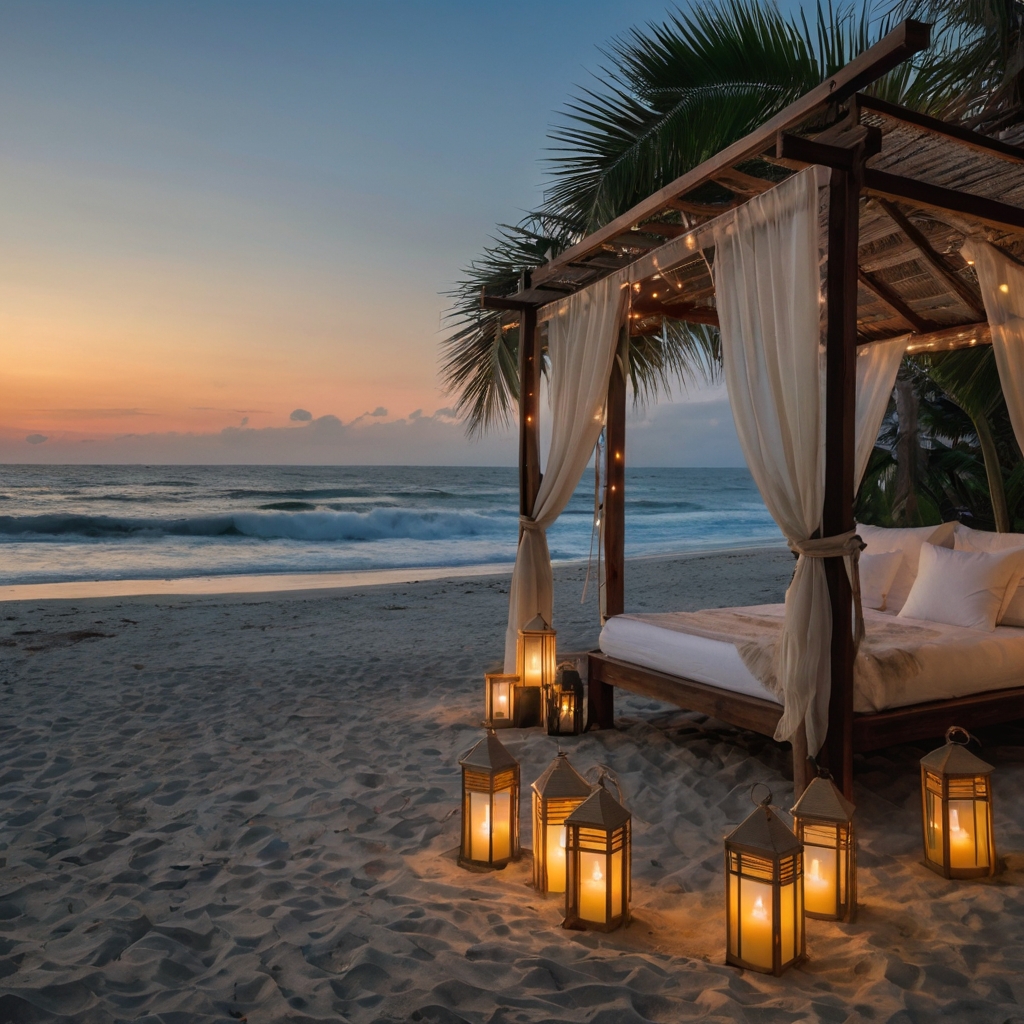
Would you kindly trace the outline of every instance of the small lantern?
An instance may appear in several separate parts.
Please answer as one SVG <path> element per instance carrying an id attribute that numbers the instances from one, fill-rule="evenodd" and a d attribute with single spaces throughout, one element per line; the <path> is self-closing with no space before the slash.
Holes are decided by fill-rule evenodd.
<path id="1" fill-rule="evenodd" d="M 992 812 L 991 774 L 994 768 L 971 753 L 966 747 L 971 735 L 963 728 L 953 727 L 946 732 L 947 745 L 921 758 L 924 847 L 926 865 L 947 878 L 970 878 L 994 875 L 996 862 Z"/>
<path id="2" fill-rule="evenodd" d="M 513 726 L 513 711 L 514 691 L 519 681 L 519 677 L 511 674 L 497 673 L 487 673 L 485 677 L 485 725 L 491 728 L 504 728 Z"/>
<path id="3" fill-rule="evenodd" d="M 589 797 L 594 787 L 570 765 L 565 753 L 560 752 L 543 773 L 532 785 L 534 886 L 543 893 L 560 893 L 566 890 L 566 836 L 565 819 Z"/>
<path id="4" fill-rule="evenodd" d="M 566 915 L 562 927 L 611 931 L 628 922 L 631 872 L 631 815 L 605 788 L 603 774 L 594 792 L 565 818 L 566 838 Z"/>
<path id="5" fill-rule="evenodd" d="M 770 805 L 772 795 L 769 789 L 767 796 L 744 821 L 725 840 L 727 946 L 726 964 L 778 976 L 805 957 L 802 848 L 799 841 Z"/>
<path id="6" fill-rule="evenodd" d="M 547 734 L 552 735 L 577 735 L 582 731 L 583 705 L 583 685 L 580 675 L 571 662 L 567 662 L 558 668 L 554 683 L 546 690 L 546 716 Z"/>
<path id="7" fill-rule="evenodd" d="M 854 805 L 844 797 L 827 775 L 822 775 L 811 782 L 792 810 L 796 837 L 804 846 L 804 895 L 806 916 L 823 919 L 851 921 L 856 910 L 856 838 L 852 820 Z"/>
<path id="8" fill-rule="evenodd" d="M 555 681 L 556 655 L 556 634 L 539 614 L 530 622 L 519 631 L 517 645 L 517 673 L 521 680 L 521 685 L 528 687 L 548 687 Z"/>
<path id="9" fill-rule="evenodd" d="M 519 821 L 520 765 L 489 729 L 487 735 L 460 760 L 463 773 L 462 819 L 462 838 L 459 862 L 461 866 L 502 867 L 519 856 Z"/>

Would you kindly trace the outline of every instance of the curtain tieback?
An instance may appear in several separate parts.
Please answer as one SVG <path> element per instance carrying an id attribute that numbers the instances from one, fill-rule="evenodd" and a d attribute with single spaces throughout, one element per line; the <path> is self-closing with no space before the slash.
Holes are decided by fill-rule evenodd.
<path id="1" fill-rule="evenodd" d="M 865 634 L 860 582 L 859 559 L 861 552 L 866 546 L 854 529 L 843 534 L 821 538 L 796 541 L 788 540 L 790 550 L 799 555 L 815 558 L 830 558 L 843 557 L 847 564 L 854 608 L 854 647 L 856 652 Z"/>
<path id="2" fill-rule="evenodd" d="M 524 515 L 520 515 L 519 520 L 519 525 L 521 529 L 526 530 L 542 531 L 545 529 L 542 525 L 532 518 Z"/>

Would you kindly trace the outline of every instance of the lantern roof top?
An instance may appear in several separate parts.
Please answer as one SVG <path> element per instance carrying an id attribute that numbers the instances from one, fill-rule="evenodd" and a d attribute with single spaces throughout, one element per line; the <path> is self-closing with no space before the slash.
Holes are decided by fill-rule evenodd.
<path id="1" fill-rule="evenodd" d="M 819 777 L 813 779 L 792 809 L 792 814 L 834 822 L 847 822 L 851 820 L 855 807 L 853 803 L 846 799 L 829 778 Z"/>
<path id="2" fill-rule="evenodd" d="M 538 614 L 524 626 L 521 631 L 526 632 L 551 631 L 551 628 L 541 615 Z"/>
<path id="3" fill-rule="evenodd" d="M 611 831 L 620 827 L 631 819 L 631 814 L 605 788 L 603 784 L 599 784 L 592 794 L 564 820 L 567 825 L 591 826 Z"/>
<path id="4" fill-rule="evenodd" d="M 570 763 L 565 753 L 560 751 L 538 779 L 531 785 L 539 797 L 551 799 L 587 797 L 591 794 L 593 787 Z"/>
<path id="5" fill-rule="evenodd" d="M 969 775 L 988 774 L 995 770 L 992 766 L 975 755 L 962 743 L 949 742 L 944 746 L 933 751 L 923 757 L 920 762 L 923 767 L 944 774 Z"/>
<path id="6" fill-rule="evenodd" d="M 460 765 L 492 772 L 518 767 L 518 762 L 497 738 L 493 731 L 489 730 L 487 735 L 476 744 L 460 761 Z"/>
<path id="7" fill-rule="evenodd" d="M 771 806 L 765 803 L 757 806 L 751 814 L 726 837 L 726 843 L 744 846 L 775 855 L 785 855 L 799 851 L 803 847 L 795 835 Z"/>

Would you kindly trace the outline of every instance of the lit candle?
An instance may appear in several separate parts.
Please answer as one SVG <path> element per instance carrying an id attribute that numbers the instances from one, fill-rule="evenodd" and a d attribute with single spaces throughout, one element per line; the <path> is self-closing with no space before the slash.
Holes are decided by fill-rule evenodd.
<path id="1" fill-rule="evenodd" d="M 961 827 L 959 809 L 951 807 L 949 811 L 949 819 L 950 863 L 951 867 L 974 867 L 976 863 L 976 854 L 974 838 L 970 829 Z"/>
<path id="2" fill-rule="evenodd" d="M 835 914 L 837 906 L 835 884 L 834 854 L 820 857 L 811 853 L 813 847 L 809 847 L 807 855 L 809 859 L 809 867 L 805 879 L 805 909 L 813 913 Z"/>
<path id="3" fill-rule="evenodd" d="M 605 858 L 600 854 L 580 852 L 580 869 L 581 877 L 579 914 L 582 919 L 598 923 L 605 923 L 607 919 L 607 886 L 602 864 Z"/>
<path id="4" fill-rule="evenodd" d="M 471 859 L 478 861 L 501 860 L 510 857 L 510 794 L 506 791 L 493 793 L 494 814 L 492 819 L 491 802 L 487 793 L 471 793 Z"/>
<path id="5" fill-rule="evenodd" d="M 744 879 L 742 887 L 743 893 L 741 912 L 741 942 L 740 957 L 749 962 L 771 970 L 773 962 L 772 951 L 772 929 L 771 886 Z"/>
<path id="6" fill-rule="evenodd" d="M 498 701 L 498 709 L 496 713 L 497 718 L 508 718 L 508 705 L 507 694 L 503 687 L 499 694 Z"/>
<path id="7" fill-rule="evenodd" d="M 540 640 L 531 638 L 527 641 L 528 645 L 525 660 L 525 684 L 531 686 L 539 686 L 541 682 L 541 661 Z"/>
<path id="8" fill-rule="evenodd" d="M 547 887 L 549 892 L 564 892 L 566 884 L 566 831 L 563 824 L 552 825 L 548 824 L 546 828 L 547 832 L 546 855 L 547 877 Z"/>

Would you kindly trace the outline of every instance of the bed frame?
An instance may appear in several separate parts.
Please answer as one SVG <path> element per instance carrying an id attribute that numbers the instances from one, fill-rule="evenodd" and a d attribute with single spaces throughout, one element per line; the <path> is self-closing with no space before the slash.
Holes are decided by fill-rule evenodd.
<path id="1" fill-rule="evenodd" d="M 860 91 L 929 44 L 929 25 L 906 20 L 867 51 L 760 127 L 521 278 L 517 292 L 503 296 L 481 295 L 482 307 L 519 316 L 519 458 L 520 514 L 532 516 L 541 481 L 539 396 L 542 353 L 537 328 L 542 307 L 628 265 L 632 282 L 630 327 L 623 332 L 623 349 L 613 364 L 607 398 L 605 491 L 601 510 L 605 572 L 601 612 L 607 617 L 624 612 L 625 463 L 626 381 L 629 335 L 660 331 L 664 318 L 717 325 L 717 309 L 708 303 L 703 276 L 693 294 L 660 287 L 660 268 L 681 265 L 681 242 L 692 242 L 693 223 L 705 227 L 726 206 L 709 207 L 700 190 L 711 181 L 733 193 L 735 205 L 773 187 L 773 181 L 743 172 L 744 161 L 761 158 L 793 170 L 814 164 L 830 168 L 826 283 L 825 482 L 821 537 L 839 536 L 853 529 L 857 346 L 915 334 L 907 351 L 948 349 L 992 342 L 980 294 L 907 217 L 907 211 L 925 210 L 937 224 L 944 217 L 1024 238 L 1024 205 L 1001 201 L 1010 192 L 979 189 L 977 168 L 956 188 L 955 161 L 972 161 L 994 180 L 1024 182 L 1024 149 L 866 95 Z M 833 621 L 828 735 L 820 756 L 845 794 L 852 797 L 853 752 L 936 736 L 953 723 L 970 728 L 1024 717 L 1024 687 L 863 715 L 853 713 L 855 647 L 852 632 L 852 594 L 842 558 L 824 559 Z M 667 701 L 770 736 L 780 715 L 777 705 L 631 665 L 594 652 L 590 657 L 590 709 L 593 723 L 609 729 L 613 724 L 613 688 L 617 686 Z M 956 324 L 937 324 L 912 307 L 913 296 L 860 265 L 860 217 L 868 196 L 882 209 L 944 293 L 948 309 L 962 309 Z M 887 151 L 881 123 L 888 131 L 917 131 L 918 142 L 884 170 L 870 162 Z M 913 153 L 925 153 L 953 175 L 941 188 Z M 807 778 L 806 750 L 794 749 L 794 780 L 799 792 Z M 677 224 L 680 210 L 688 220 Z"/>
<path id="2" fill-rule="evenodd" d="M 639 666 L 595 651 L 588 655 L 588 694 L 589 724 L 604 729 L 614 727 L 614 687 L 620 688 L 704 714 L 730 725 L 772 737 L 781 716 L 781 707 L 773 702 Z M 861 753 L 879 749 L 895 744 L 940 737 L 953 725 L 974 729 L 1024 718 L 1024 686 L 978 693 L 967 697 L 935 701 L 870 713 L 853 713 L 851 747 L 854 752 Z"/>

